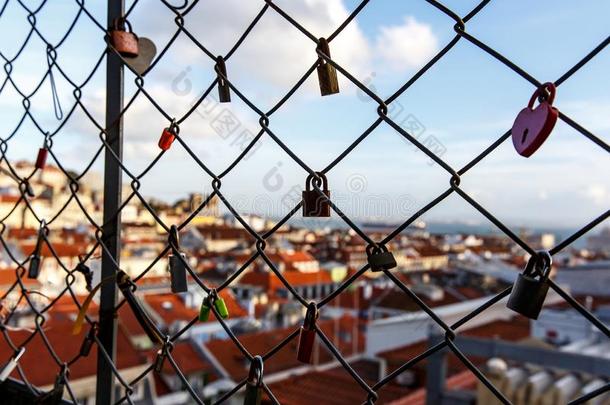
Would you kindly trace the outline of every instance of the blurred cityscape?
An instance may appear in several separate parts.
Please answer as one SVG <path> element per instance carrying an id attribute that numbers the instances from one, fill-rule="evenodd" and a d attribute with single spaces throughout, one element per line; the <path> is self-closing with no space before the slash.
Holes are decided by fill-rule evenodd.
<path id="1" fill-rule="evenodd" d="M 20 278 L 26 289 L 40 293 L 23 295 L 19 288 L 5 294 L 16 281 L 15 260 L 21 262 L 31 254 L 37 243 L 39 222 L 20 200 L 20 193 L 8 171 L 0 166 L 0 216 L 5 217 L 4 243 L 0 248 L 0 318 L 11 341 L 22 341 L 34 327 L 35 316 L 26 300 L 43 313 L 45 333 L 60 359 L 73 358 L 80 350 L 64 338 L 71 333 L 78 310 L 65 286 L 69 281 L 78 301 L 83 302 L 91 286 L 100 282 L 100 251 L 87 261 L 94 278 L 88 282 L 82 273 L 67 274 L 95 244 L 94 231 L 81 212 L 87 211 L 96 223 L 102 223 L 102 197 L 99 174 L 89 174 L 78 183 L 81 207 L 69 201 L 71 194 L 63 173 L 51 165 L 30 180 L 34 197 L 28 202 L 42 218 L 50 218 L 64 205 L 71 204 L 52 224 L 47 243 L 41 248 L 42 268 L 38 279 Z M 610 345 L 602 334 L 551 290 L 539 319 L 534 322 L 507 309 L 502 300 L 457 330 L 465 344 L 482 348 L 468 358 L 514 403 L 561 404 L 603 386 L 610 374 Z M 167 234 L 136 197 L 122 210 L 122 241 L 121 268 L 133 278 L 140 276 L 136 293 L 147 312 L 163 332 L 175 333 L 192 324 L 174 345 L 172 356 L 197 394 L 211 403 L 246 376 L 250 365 L 213 315 L 205 322 L 196 320 L 206 292 L 189 276 L 188 293 L 171 294 L 167 260 L 154 260 L 167 245 Z M 506 236 L 491 234 L 431 232 L 423 221 L 407 229 L 389 245 L 399 266 L 391 271 L 446 323 L 455 322 L 513 283 L 529 258 Z M 373 384 L 426 350 L 441 330 L 420 306 L 382 273 L 368 271 L 321 310 L 317 325 L 367 383 Z M 355 232 L 329 226 L 310 228 L 284 224 L 267 241 L 265 252 L 290 285 L 306 300 L 321 301 L 367 263 L 364 241 Z M 263 354 L 303 325 L 304 309 L 264 261 L 258 257 L 221 293 L 230 314 L 226 322 L 249 352 Z M 281 404 L 359 404 L 366 393 L 318 339 L 314 348 L 312 366 L 297 362 L 297 342 L 295 338 L 265 362 L 265 381 Z M 201 281 L 209 287 L 218 286 L 244 265 L 256 250 L 252 236 L 230 215 L 221 214 L 218 200 L 214 198 L 180 234 L 180 247 Z M 468 403 L 499 403 L 468 369 L 450 353 L 434 365 L 431 360 L 421 361 L 382 388 L 377 403 L 398 404 L 435 403 L 433 395 L 449 396 Z M 610 322 L 610 228 L 594 229 L 580 246 L 555 255 L 551 277 L 606 324 Z M 118 310 L 117 367 L 127 381 L 142 373 L 156 358 L 155 348 L 126 304 Z M 131 400 L 137 403 L 178 404 L 193 401 L 168 361 L 159 373 L 149 373 L 135 388 Z M 40 334 L 35 334 L 19 363 L 27 370 L 29 382 L 46 390 L 53 386 L 57 367 Z M 70 366 L 70 383 L 74 396 L 87 405 L 95 402 L 96 355 L 95 351 Z M 159 200 L 147 201 L 165 224 L 181 224 L 207 196 L 194 193 L 170 204 Z M 557 235 L 522 228 L 520 235 L 530 246 L 548 250 L 560 241 Z M 243 215 L 257 233 L 275 226 L 273 220 L 254 215 Z M 385 224 L 365 224 L 368 236 L 378 241 L 393 230 Z M 8 359 L 15 350 L 2 338 L 0 358 Z M 34 169 L 32 163 L 20 162 L 14 166 L 24 177 Z M 595 404 L 610 403 L 609 393 L 590 401 Z M 96 295 L 88 313 L 93 318 L 97 317 Z M 426 378 L 432 371 L 443 377 L 439 383 Z M 235 395 L 227 403 L 242 403 L 244 396 Z M 549 365 L 544 356 L 553 356 L 557 366 Z M 516 348 L 535 355 L 525 359 Z M 20 378 L 16 369 L 11 376 Z"/>

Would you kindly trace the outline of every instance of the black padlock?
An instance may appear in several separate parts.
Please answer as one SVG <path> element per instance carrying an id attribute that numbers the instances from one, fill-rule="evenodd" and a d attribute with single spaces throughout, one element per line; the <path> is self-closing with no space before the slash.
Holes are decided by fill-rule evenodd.
<path id="1" fill-rule="evenodd" d="M 36 402 L 37 404 L 46 405 L 57 405 L 61 403 L 63 398 L 64 391 L 66 383 L 66 379 L 68 374 L 68 370 L 66 366 L 63 366 L 61 372 L 56 377 L 53 389 L 45 394 L 41 395 Z"/>
<path id="2" fill-rule="evenodd" d="M 171 284 L 171 291 L 174 293 L 182 293 L 188 291 L 187 278 L 187 269 L 185 263 L 186 259 L 186 255 L 179 250 L 179 246 L 178 231 L 176 226 L 173 224 L 170 230 L 169 241 L 172 250 L 172 254 L 169 255 L 168 262 L 169 262 L 168 266 L 170 274 Z"/>
<path id="3" fill-rule="evenodd" d="M 88 356 L 95 341 L 95 337 L 97 333 L 97 324 L 93 324 L 90 329 L 81 346 L 80 351 L 80 356 L 84 357 Z"/>
<path id="4" fill-rule="evenodd" d="M 93 273 L 89 266 L 87 266 L 83 260 L 83 258 L 79 256 L 79 260 L 81 260 L 76 267 L 75 270 L 83 275 L 84 278 L 86 283 L 86 288 L 90 293 L 93 287 L 92 285 L 93 279 Z"/>
<path id="5" fill-rule="evenodd" d="M 224 103 L 231 101 L 230 92 L 230 87 L 228 83 L 225 78 L 228 78 L 227 74 L 226 65 L 223 56 L 218 56 L 216 60 L 217 78 L 218 84 L 219 98 L 219 102 Z"/>
<path id="6" fill-rule="evenodd" d="M 339 92 L 339 88 L 336 70 L 334 66 L 333 66 L 320 56 L 318 60 L 317 72 L 321 94 L 323 96 L 334 94 Z M 328 41 L 324 38 L 320 38 L 317 50 L 330 58 L 330 51 Z"/>
<path id="7" fill-rule="evenodd" d="M 40 271 L 41 259 L 41 255 L 42 245 L 47 234 L 46 221 L 42 220 L 39 228 L 37 240 L 34 251 L 30 259 L 28 273 L 28 278 L 32 279 L 36 279 L 39 275 Z"/>
<path id="8" fill-rule="evenodd" d="M 551 271 L 552 259 L 548 252 L 538 252 L 530 258 L 523 273 L 519 275 L 513 286 L 510 296 L 507 303 L 508 308 L 531 319 L 537 319 L 542 309 L 549 287 L 548 279 Z"/>
<path id="9" fill-rule="evenodd" d="M 162 372 L 165 358 L 165 354 L 163 350 L 164 349 L 161 349 L 157 351 L 157 356 L 154 363 L 154 370 L 157 374 Z"/>
<path id="10" fill-rule="evenodd" d="M 369 245 L 366 249 L 367 259 L 372 271 L 376 271 L 389 270 L 396 267 L 397 263 L 393 254 L 389 251 L 385 245 L 373 246 L 375 245 Z"/>
<path id="11" fill-rule="evenodd" d="M 262 357 L 257 355 L 252 359 L 249 372 L 248 378 L 246 383 L 246 387 L 244 401 L 244 405 L 260 405 L 261 402 L 262 392 L 263 360 Z"/>
<path id="12" fill-rule="evenodd" d="M 302 192 L 303 212 L 304 217 L 330 217 L 330 204 L 328 199 L 330 196 L 330 192 L 328 189 L 328 185 L 326 177 L 323 173 L 317 171 L 317 174 L 321 180 L 322 191 L 326 198 L 316 190 L 312 190 L 312 183 L 317 180 L 315 178 L 311 173 L 306 180 L 306 190 Z"/>

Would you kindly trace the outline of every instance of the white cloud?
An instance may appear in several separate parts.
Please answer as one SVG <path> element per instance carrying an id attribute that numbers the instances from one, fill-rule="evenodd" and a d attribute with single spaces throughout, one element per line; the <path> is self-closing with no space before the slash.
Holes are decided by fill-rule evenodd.
<path id="1" fill-rule="evenodd" d="M 315 44 L 274 10 L 270 8 L 247 37 L 233 56 L 228 68 L 234 72 L 238 70 L 247 73 L 251 83 L 260 82 L 284 87 L 293 85 L 317 58 Z M 185 18 L 186 28 L 214 54 L 225 54 L 234 44 L 261 8 L 262 3 L 239 0 L 224 0 L 200 3 Z M 343 0 L 295 0 L 288 2 L 277 2 L 286 12 L 316 36 L 320 37 L 329 35 L 350 15 Z M 359 74 L 369 70 L 367 65 L 370 59 L 370 46 L 357 21 L 352 21 L 331 44 L 331 56 L 352 73 Z M 202 52 L 189 41 L 181 41 L 174 44 L 179 48 L 175 53 L 185 60 L 193 60 L 209 62 L 202 56 Z M 169 36 L 175 30 L 175 26 L 165 24 L 161 29 L 162 16 L 144 18 L 139 22 L 143 32 L 151 32 L 166 29 Z"/>
<path id="2" fill-rule="evenodd" d="M 603 185 L 599 184 L 591 184 L 587 189 L 585 194 L 587 198 L 591 200 L 595 205 L 602 206 L 608 204 L 608 200 L 610 199 L 610 193 L 607 188 Z"/>
<path id="3" fill-rule="evenodd" d="M 434 54 L 438 48 L 438 41 L 429 25 L 418 21 L 413 16 L 405 16 L 403 25 L 398 25 L 382 27 L 376 41 L 376 51 L 385 62 L 393 69 L 400 70 L 416 68 L 421 66 L 427 62 Z"/>

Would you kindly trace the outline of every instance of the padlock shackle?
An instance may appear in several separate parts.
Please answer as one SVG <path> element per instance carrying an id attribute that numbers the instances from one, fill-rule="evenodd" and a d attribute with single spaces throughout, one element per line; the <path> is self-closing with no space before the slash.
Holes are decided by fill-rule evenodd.
<path id="1" fill-rule="evenodd" d="M 326 176 L 321 172 L 315 172 L 315 173 L 321 180 L 322 190 L 324 191 L 328 191 L 328 184 Z M 313 182 L 317 180 L 317 179 L 313 174 L 309 174 L 306 180 L 306 191 L 311 191 L 311 189 Z"/>
<path id="2" fill-rule="evenodd" d="M 248 376 L 247 382 L 251 384 L 256 386 L 260 386 L 262 382 L 264 363 L 262 357 L 259 355 L 257 355 L 252 358 L 249 371 Z"/>
<path id="3" fill-rule="evenodd" d="M 318 309 L 316 304 L 314 303 L 316 302 L 310 302 L 307 307 L 307 310 L 304 321 L 304 327 L 309 330 L 311 330 L 315 329 L 315 323 L 319 315 Z"/>
<path id="4" fill-rule="evenodd" d="M 178 229 L 176 225 L 171 225 L 169 233 L 168 241 L 170 245 L 173 250 L 178 251 L 180 250 L 179 239 L 179 234 Z"/>
<path id="5" fill-rule="evenodd" d="M 223 86 L 226 85 L 227 72 L 226 67 L 225 61 L 223 56 L 219 55 L 216 59 L 217 76 L 219 81 L 219 84 Z"/>
<path id="6" fill-rule="evenodd" d="M 322 37 L 320 37 L 316 49 L 317 52 L 322 53 L 330 58 L 330 51 L 329 44 L 326 38 Z M 320 63 L 327 63 L 327 61 L 323 58 L 319 56 L 319 59 Z"/>
<path id="7" fill-rule="evenodd" d="M 43 242 L 48 234 L 48 229 L 46 225 L 46 221 L 43 219 L 41 221 L 36 244 L 35 249 L 33 255 L 36 256 L 40 256 L 42 248 Z"/>
<path id="8" fill-rule="evenodd" d="M 532 95 L 528 104 L 528 109 L 533 109 L 534 104 L 537 98 L 540 97 L 547 99 L 545 100 L 549 105 L 553 104 L 556 92 L 556 88 L 554 83 L 550 82 L 546 82 L 539 87 Z M 546 89 L 549 93 L 548 98 L 544 91 Z"/>
<path id="9" fill-rule="evenodd" d="M 124 17 L 118 17 L 114 19 L 113 24 L 113 28 L 114 30 L 130 32 L 133 33 L 132 27 L 130 22 Z"/>
<path id="10" fill-rule="evenodd" d="M 533 277 L 539 273 L 542 281 L 548 279 L 552 265 L 552 257 L 548 251 L 537 251 L 530 256 L 523 274 L 529 276 Z"/>
<path id="11" fill-rule="evenodd" d="M 388 248 L 383 244 L 369 244 L 366 248 L 366 252 L 368 257 L 372 256 L 374 254 L 384 252 L 388 252 Z"/>

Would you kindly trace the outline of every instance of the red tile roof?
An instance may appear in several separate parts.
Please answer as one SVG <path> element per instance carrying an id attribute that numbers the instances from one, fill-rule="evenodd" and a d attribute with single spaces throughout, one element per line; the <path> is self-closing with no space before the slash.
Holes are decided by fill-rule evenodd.
<path id="1" fill-rule="evenodd" d="M 4 290 L 8 288 L 13 285 L 16 281 L 17 277 L 16 276 L 15 269 L 2 269 L 0 272 L 0 288 Z M 23 273 L 25 274 L 21 278 L 22 282 L 26 288 L 37 288 L 40 286 L 40 282 L 35 279 L 31 279 L 27 277 L 27 273 Z M 21 287 L 17 286 L 16 288 L 18 289 Z"/>
<path id="2" fill-rule="evenodd" d="M 59 369 L 58 365 L 50 354 L 40 333 L 36 333 L 30 342 L 26 346 L 26 350 L 19 362 L 23 367 L 24 372 L 30 383 L 39 386 L 52 384 Z M 76 336 L 72 335 L 73 322 L 56 321 L 44 326 L 44 332 L 50 344 L 55 352 L 63 361 L 68 362 L 78 354 L 84 337 L 88 332 L 88 327 L 83 328 L 82 332 Z M 125 334 L 119 330 L 117 337 L 117 363 L 119 370 L 145 364 L 147 360 L 140 356 L 130 343 Z M 95 376 L 97 368 L 97 350 L 94 345 L 88 357 L 78 359 L 75 363 L 70 366 L 70 378 L 74 380 L 86 377 Z M 4 338 L 0 342 L 0 362 L 3 364 L 13 355 L 13 351 Z M 14 343 L 18 346 L 30 336 L 30 332 L 24 331 L 7 332 Z M 20 379 L 16 370 L 10 375 L 14 378 Z"/>
<path id="3" fill-rule="evenodd" d="M 367 398 L 367 393 L 354 379 L 348 372 L 341 368 L 336 368 L 331 370 L 318 372 L 311 372 L 301 375 L 292 377 L 270 384 L 269 388 L 282 405 L 302 405 L 317 404 L 350 405 L 364 403 Z M 379 392 L 379 400 L 375 403 L 384 404 L 402 398 L 413 390 L 388 383 Z M 365 380 L 371 386 L 376 380 Z"/>
<path id="4" fill-rule="evenodd" d="M 324 320 L 318 321 L 318 325 L 333 344 L 346 356 L 363 351 L 365 346 L 364 334 L 361 330 L 362 324 L 352 317 L 346 315 L 338 320 Z M 237 381 L 243 378 L 247 375 L 249 364 L 243 355 L 230 339 L 207 342 L 205 346 L 229 374 L 231 378 Z M 295 326 L 290 328 L 276 329 L 269 331 L 247 334 L 238 336 L 240 341 L 251 354 L 263 354 L 270 350 L 300 327 Z M 265 373 L 269 374 L 304 365 L 296 359 L 298 334 L 292 340 L 265 362 Z M 319 347 L 317 354 L 316 364 L 327 363 L 335 359 L 318 337 L 315 342 Z M 358 346 L 354 352 L 355 333 L 358 338 Z M 335 333 L 336 327 L 339 333 Z"/>
<path id="5" fill-rule="evenodd" d="M 76 243 L 72 242 L 70 243 L 62 241 L 53 241 L 52 239 L 51 244 L 58 257 L 77 257 L 88 252 L 89 243 Z M 28 241 L 20 241 L 20 248 L 23 253 L 27 255 L 31 254 L 34 250 L 36 245 L 36 241 L 26 240 Z M 41 251 L 41 257 L 53 257 L 54 255 L 47 243 L 43 243 Z"/>
<path id="6" fill-rule="evenodd" d="M 171 354 L 172 358 L 176 363 L 180 369 L 185 375 L 196 374 L 200 374 L 206 372 L 212 372 L 214 367 L 195 349 L 190 341 L 180 341 L 175 343 Z M 166 374 L 175 374 L 175 370 L 169 361 L 164 361 L 163 365 L 162 372 Z M 154 362 L 157 355 L 157 350 L 148 351 L 148 356 L 149 362 Z"/>
<path id="7" fill-rule="evenodd" d="M 239 280 L 240 284 L 259 286 L 270 292 L 276 291 L 278 289 L 286 288 L 280 279 L 271 271 L 249 271 L 242 276 Z M 282 273 L 282 276 L 293 286 L 304 286 L 322 284 L 329 284 L 333 282 L 328 272 L 322 270 L 310 273 L 310 272 L 305 273 L 297 271 L 287 271 Z"/>

